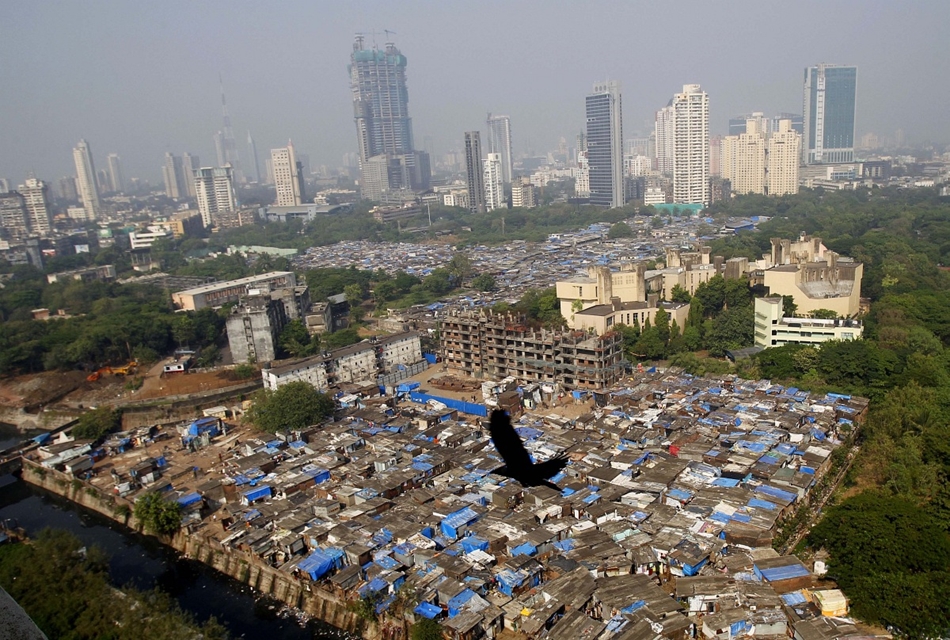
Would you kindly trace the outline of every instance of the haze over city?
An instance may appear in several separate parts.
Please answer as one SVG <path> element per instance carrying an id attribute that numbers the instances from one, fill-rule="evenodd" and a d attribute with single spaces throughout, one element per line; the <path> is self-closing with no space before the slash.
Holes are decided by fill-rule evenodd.
<path id="1" fill-rule="evenodd" d="M 125 174 L 160 184 L 164 153 L 190 151 L 206 159 L 214 157 L 213 133 L 221 128 L 219 73 L 223 81 L 236 137 L 241 146 L 251 130 L 261 151 L 286 144 L 288 138 L 317 165 L 339 166 L 344 154 L 356 152 L 347 65 L 356 32 L 381 46 L 392 40 L 406 57 L 410 108 L 417 148 L 428 139 L 435 154 L 462 148 L 462 132 L 483 127 L 487 111 L 510 114 L 514 154 L 545 153 L 584 128 L 584 98 L 595 81 L 619 80 L 623 86 L 624 133 L 627 138 L 650 131 L 655 113 L 686 83 L 699 83 L 710 96 L 711 133 L 726 133 L 728 118 L 751 111 L 801 113 L 803 68 L 823 62 L 858 66 L 856 132 L 893 136 L 901 128 L 910 143 L 946 142 L 945 106 L 950 100 L 950 86 L 937 81 L 950 59 L 943 26 L 950 23 L 950 4 L 938 0 L 907 5 L 887 2 L 679 3 L 675 6 L 611 2 L 592 5 L 530 2 L 436 3 L 282 3 L 278 5 L 167 2 L 148 4 L 118 2 L 60 3 L 6 2 L 0 27 L 0 77 L 5 93 L 0 105 L 0 175 L 19 181 L 30 171 L 47 180 L 73 173 L 72 147 L 83 137 L 103 163 L 107 153 L 119 153 Z"/>

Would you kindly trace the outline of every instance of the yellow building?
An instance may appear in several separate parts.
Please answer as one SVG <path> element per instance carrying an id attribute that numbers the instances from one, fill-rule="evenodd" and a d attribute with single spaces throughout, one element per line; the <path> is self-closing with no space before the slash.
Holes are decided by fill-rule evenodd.
<path id="1" fill-rule="evenodd" d="M 689 311 L 689 303 L 658 302 L 656 295 L 651 295 L 649 301 L 621 302 L 618 298 L 614 298 L 611 303 L 592 306 L 574 314 L 574 329 L 588 331 L 592 330 L 600 336 L 613 329 L 619 324 L 630 326 L 637 324 L 642 328 L 648 320 L 652 326 L 655 322 L 655 315 L 661 307 L 670 315 L 670 326 L 675 320 L 681 332 L 685 325 Z"/>

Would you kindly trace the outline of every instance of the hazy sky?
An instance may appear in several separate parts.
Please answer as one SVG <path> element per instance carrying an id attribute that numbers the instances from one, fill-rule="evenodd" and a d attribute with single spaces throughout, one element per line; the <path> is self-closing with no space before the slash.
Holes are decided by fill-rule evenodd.
<path id="1" fill-rule="evenodd" d="M 950 1 L 834 0 L 622 2 L 495 1 L 462 2 L 360 1 L 76 1 L 0 0 L 0 175 L 18 183 L 32 170 L 48 181 L 74 172 L 71 149 L 81 137 L 88 140 L 100 170 L 109 152 L 121 154 L 124 175 L 159 181 L 165 151 L 199 153 L 203 165 L 214 162 L 213 133 L 222 127 L 218 75 L 222 74 L 239 151 L 246 168 L 248 128 L 256 139 L 261 166 L 270 149 L 293 139 L 298 152 L 310 154 L 312 164 L 341 165 L 343 153 L 356 151 L 347 69 L 354 33 L 363 32 L 383 46 L 385 28 L 408 59 L 409 104 L 417 148 L 430 135 L 436 154 L 460 147 L 464 130 L 483 129 L 487 111 L 510 114 L 515 154 L 553 150 L 563 135 L 570 146 L 584 123 L 583 100 L 595 81 L 610 78 L 622 82 L 625 138 L 652 128 L 653 113 L 686 83 L 699 83 L 710 96 L 712 133 L 725 133 L 728 117 L 751 110 L 801 112 L 803 67 L 822 62 L 859 65 L 857 135 L 872 131 L 886 136 L 903 127 L 908 140 L 949 142 Z"/>

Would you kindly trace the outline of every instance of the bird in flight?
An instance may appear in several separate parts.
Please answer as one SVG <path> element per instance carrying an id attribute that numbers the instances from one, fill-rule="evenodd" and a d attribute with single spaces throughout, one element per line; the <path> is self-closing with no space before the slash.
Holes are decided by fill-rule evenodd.
<path id="1" fill-rule="evenodd" d="M 492 442 L 505 463 L 502 467 L 495 469 L 494 473 L 515 479 L 523 485 L 529 487 L 543 485 L 560 492 L 560 488 L 549 480 L 566 466 L 568 459 L 562 454 L 542 463 L 533 463 L 519 436 L 513 427 L 509 415 L 501 410 L 493 410 L 490 419 L 490 434 Z"/>

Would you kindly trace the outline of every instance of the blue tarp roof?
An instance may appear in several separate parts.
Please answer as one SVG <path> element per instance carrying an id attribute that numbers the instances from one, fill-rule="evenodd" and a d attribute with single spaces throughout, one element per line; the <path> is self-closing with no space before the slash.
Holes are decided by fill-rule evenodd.
<path id="1" fill-rule="evenodd" d="M 433 619 L 440 615 L 442 612 L 442 608 L 427 602 L 422 602 L 414 609 L 414 613 L 418 614 L 426 618 Z"/>
<path id="2" fill-rule="evenodd" d="M 199 502 L 202 500 L 202 496 L 195 492 L 186 495 L 180 496 L 177 500 L 178 504 L 182 506 L 188 506 Z"/>
<path id="3" fill-rule="evenodd" d="M 530 543 L 526 542 L 512 549 L 512 556 L 517 556 L 521 555 L 530 556 L 534 555 L 537 551 L 536 547 Z"/>
<path id="4" fill-rule="evenodd" d="M 757 565 L 753 565 L 756 574 L 761 576 L 765 580 L 771 582 L 810 576 L 810 572 L 801 563 L 793 563 L 785 566 L 760 570 Z"/>
<path id="5" fill-rule="evenodd" d="M 767 485 L 761 485 L 755 489 L 755 492 L 772 497 L 777 498 L 789 503 L 794 502 L 797 498 L 797 494 L 786 491 Z"/>
<path id="6" fill-rule="evenodd" d="M 322 551 L 317 550 L 298 564 L 298 568 L 309 576 L 313 580 L 317 580 L 328 572 L 334 565 L 334 559 Z"/>
<path id="7" fill-rule="evenodd" d="M 262 485 L 264 486 L 257 487 L 245 492 L 243 494 L 249 502 L 258 500 L 272 495 L 272 491 L 271 487 L 267 485 Z"/>

